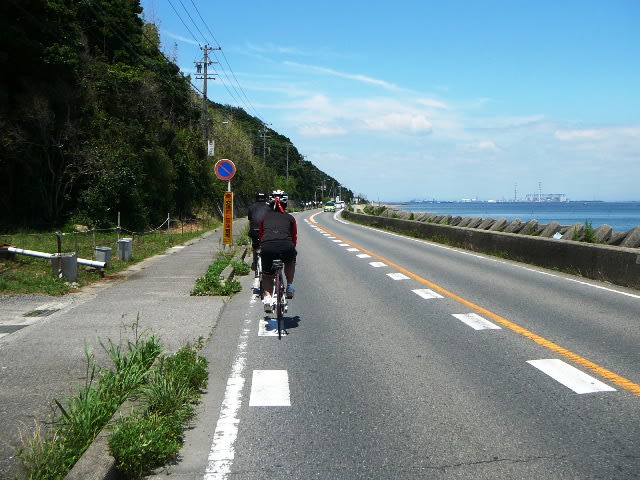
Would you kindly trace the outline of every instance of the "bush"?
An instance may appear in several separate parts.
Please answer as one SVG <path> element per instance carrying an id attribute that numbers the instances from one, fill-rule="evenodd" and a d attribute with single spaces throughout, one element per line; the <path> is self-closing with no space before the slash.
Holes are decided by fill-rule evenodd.
<path id="1" fill-rule="evenodd" d="M 592 225 L 592 222 L 588 220 L 585 221 L 585 226 L 583 234 L 583 241 L 589 243 L 595 243 L 596 241 L 595 235 L 595 231 Z"/>

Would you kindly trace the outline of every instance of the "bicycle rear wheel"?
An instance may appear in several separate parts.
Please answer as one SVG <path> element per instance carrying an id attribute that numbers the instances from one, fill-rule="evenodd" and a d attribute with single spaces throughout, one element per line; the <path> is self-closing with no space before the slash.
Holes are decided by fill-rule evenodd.
<path id="1" fill-rule="evenodd" d="M 259 297 L 261 301 L 264 299 L 264 292 L 262 280 L 262 265 L 261 258 L 259 255 L 256 264 L 256 275 L 258 279 L 258 285 Z"/>
<path id="2" fill-rule="evenodd" d="M 285 303 L 284 295 L 285 295 L 282 269 L 279 269 L 276 278 L 276 286 L 275 290 L 276 298 L 276 311 L 278 334 L 279 339 L 284 332 L 284 315 Z"/>

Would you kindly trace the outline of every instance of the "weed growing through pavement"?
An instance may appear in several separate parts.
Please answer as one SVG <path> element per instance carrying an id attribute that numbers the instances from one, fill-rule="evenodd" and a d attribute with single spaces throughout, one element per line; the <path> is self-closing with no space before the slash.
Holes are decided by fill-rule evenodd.
<path id="1" fill-rule="evenodd" d="M 202 347 L 202 339 L 194 345 L 187 345 L 171 356 L 161 357 L 158 363 L 149 373 L 148 381 L 141 389 L 141 398 L 144 408 L 127 417 L 118 420 L 113 426 L 108 442 L 109 450 L 114 458 L 117 470 L 129 478 L 138 478 L 174 461 L 178 454 L 183 441 L 183 427 L 194 415 L 195 411 L 194 407 L 207 383 L 207 361 L 197 353 Z"/>
<path id="2" fill-rule="evenodd" d="M 225 282 L 221 277 L 222 272 L 232 261 L 234 254 L 233 252 L 229 253 L 220 252 L 217 258 L 209 267 L 204 276 L 198 278 L 190 295 L 197 296 L 217 295 L 228 296 L 238 292 L 242 289 L 239 282 L 233 279 L 229 279 Z M 249 269 L 246 270 L 248 275 Z"/>
<path id="3" fill-rule="evenodd" d="M 85 347 L 86 367 L 86 380 L 74 397 L 54 401 L 55 405 L 48 427 L 44 429 L 37 425 L 33 436 L 25 441 L 25 445 L 17 452 L 27 473 L 27 479 L 54 479 L 63 478 L 73 466 L 126 398 L 138 389 L 144 378 L 141 372 L 149 368 L 160 352 L 160 345 L 158 337 L 138 335 L 137 321 L 133 328 L 136 338 L 123 345 L 116 345 L 111 342 L 102 345 L 114 362 L 114 370 L 101 370 L 97 367 L 94 354 Z"/>
<path id="4" fill-rule="evenodd" d="M 48 428 L 37 425 L 32 436 L 19 452 L 28 480 L 64 478 L 84 452 L 126 399 L 137 396 L 142 406 L 132 414 L 115 422 L 108 444 L 119 471 L 130 477 L 135 477 L 174 460 L 182 443 L 182 437 L 186 422 L 194 416 L 194 407 L 207 384 L 208 374 L 208 361 L 198 353 L 205 343 L 201 337 L 193 345 L 188 344 L 172 355 L 161 355 L 161 345 L 155 336 L 140 336 L 136 334 L 135 341 L 116 345 L 110 341 L 103 345 L 114 362 L 115 370 L 98 370 L 94 356 L 87 351 L 87 381 L 75 397 L 55 402 L 57 409 Z M 137 333 L 137 324 L 133 327 Z"/>

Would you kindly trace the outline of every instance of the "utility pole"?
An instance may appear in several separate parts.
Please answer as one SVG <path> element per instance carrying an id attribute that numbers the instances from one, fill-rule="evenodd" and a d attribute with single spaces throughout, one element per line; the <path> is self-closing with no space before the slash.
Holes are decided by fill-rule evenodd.
<path id="1" fill-rule="evenodd" d="M 266 140 L 269 136 L 267 134 L 267 125 L 269 124 L 263 123 L 262 132 L 260 136 L 262 137 L 263 141 L 263 163 L 266 164 Z"/>
<path id="2" fill-rule="evenodd" d="M 207 87 L 207 81 L 215 79 L 214 74 L 208 74 L 208 66 L 217 62 L 210 61 L 208 57 L 208 52 L 214 50 L 221 50 L 220 46 L 216 48 L 205 45 L 202 48 L 204 54 L 202 62 L 195 62 L 197 72 L 196 75 L 196 79 L 203 79 L 203 111 L 202 113 L 204 125 L 204 133 L 207 150 L 207 155 L 209 155 L 209 125 L 208 110 Z"/>
<path id="3" fill-rule="evenodd" d="M 287 189 L 288 191 L 289 179 L 289 147 L 292 146 L 291 144 L 287 143 L 286 146 L 286 181 Z"/>

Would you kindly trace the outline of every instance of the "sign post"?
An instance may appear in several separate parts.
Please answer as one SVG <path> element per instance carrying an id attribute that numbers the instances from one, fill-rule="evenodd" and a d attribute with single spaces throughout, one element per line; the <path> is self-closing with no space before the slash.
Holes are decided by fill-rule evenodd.
<path id="1" fill-rule="evenodd" d="M 226 159 L 222 159 L 217 161 L 214 167 L 215 173 L 218 179 L 228 182 L 228 189 L 224 196 L 223 223 L 223 245 L 232 245 L 233 203 L 233 194 L 231 190 L 231 178 L 235 175 L 236 169 L 234 163 L 230 160 Z"/>
<path id="2" fill-rule="evenodd" d="M 223 225 L 223 245 L 232 245 L 233 242 L 232 237 L 233 213 L 233 193 L 229 191 L 224 193 L 224 202 Z"/>

